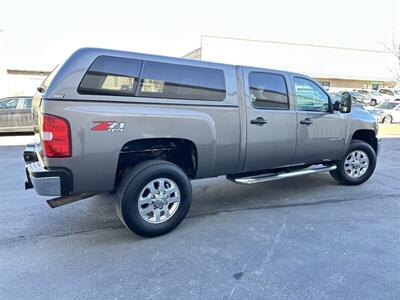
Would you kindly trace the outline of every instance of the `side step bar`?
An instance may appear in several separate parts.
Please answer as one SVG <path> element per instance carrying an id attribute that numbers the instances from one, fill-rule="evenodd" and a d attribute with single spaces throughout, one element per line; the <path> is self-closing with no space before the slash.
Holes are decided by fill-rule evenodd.
<path id="1" fill-rule="evenodd" d="M 271 181 L 288 178 L 304 175 L 319 173 L 331 171 L 336 170 L 337 166 L 335 165 L 330 165 L 328 166 L 322 166 L 310 168 L 289 172 L 270 173 L 266 174 L 257 175 L 253 176 L 243 177 L 227 176 L 227 179 L 240 184 L 252 184 Z"/>
<path id="2" fill-rule="evenodd" d="M 92 197 L 98 194 L 94 193 L 81 193 L 83 194 L 79 194 L 73 195 L 63 196 L 47 200 L 48 205 L 52 208 L 54 208 L 62 206 L 68 204 L 85 199 Z"/>

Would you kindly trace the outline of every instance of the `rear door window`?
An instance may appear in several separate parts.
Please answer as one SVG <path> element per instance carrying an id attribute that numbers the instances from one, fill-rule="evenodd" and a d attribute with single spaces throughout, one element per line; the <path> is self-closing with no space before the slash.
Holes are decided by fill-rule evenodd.
<path id="1" fill-rule="evenodd" d="M 286 82 L 283 76 L 278 74 L 267 73 L 259 72 L 250 72 L 249 77 L 249 82 L 251 99 L 253 106 L 257 108 L 272 109 L 289 109 L 289 102 L 287 90 Z"/>
<path id="2" fill-rule="evenodd" d="M 138 96 L 145 97 L 164 98 L 183 99 L 202 100 L 221 101 L 225 99 L 225 83 L 224 72 L 219 69 L 206 68 L 166 63 L 155 62 L 151 61 L 146 61 L 145 63 Z"/>
<path id="3" fill-rule="evenodd" d="M 109 95 L 134 96 L 136 89 L 142 61 L 133 59 L 104 56 L 99 56 L 92 64 L 82 80 L 78 89 L 78 92 L 82 94 Z"/>

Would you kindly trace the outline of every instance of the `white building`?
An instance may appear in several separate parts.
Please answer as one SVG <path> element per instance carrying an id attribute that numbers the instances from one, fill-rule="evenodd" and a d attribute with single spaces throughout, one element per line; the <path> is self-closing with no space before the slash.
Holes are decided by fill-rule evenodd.
<path id="1" fill-rule="evenodd" d="M 394 87 L 396 83 L 393 68 L 398 64 L 394 56 L 388 52 L 377 50 L 360 49 L 295 43 L 243 39 L 212 36 L 201 36 L 201 46 L 183 57 L 239 65 L 244 65 L 291 71 L 305 74 L 318 80 L 327 88 L 367 88 Z"/>
<path id="2" fill-rule="evenodd" d="M 369 88 L 394 87 L 396 83 L 393 68 L 399 64 L 393 55 L 387 52 L 378 50 L 359 49 L 285 42 L 267 41 L 211 36 L 202 36 L 200 47 L 183 57 L 239 65 L 245 65 L 292 71 L 306 74 L 318 80 L 327 88 L 332 90 L 336 88 Z M 5 49 L 6 41 L 6 33 L 0 30 L 0 97 L 20 95 L 33 95 L 38 87 L 48 74 L 50 70 L 15 69 L 7 65 Z"/>

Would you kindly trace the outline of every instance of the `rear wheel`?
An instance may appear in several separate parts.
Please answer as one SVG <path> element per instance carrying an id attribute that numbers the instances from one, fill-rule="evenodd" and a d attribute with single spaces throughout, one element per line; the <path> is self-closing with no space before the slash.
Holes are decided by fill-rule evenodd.
<path id="1" fill-rule="evenodd" d="M 372 99 L 370 104 L 372 105 L 370 106 L 376 106 L 377 102 L 375 99 Z"/>
<path id="2" fill-rule="evenodd" d="M 370 145 L 363 141 L 357 140 L 353 140 L 351 143 L 349 148 L 345 155 L 341 160 L 337 162 L 337 169 L 330 172 L 333 178 L 342 184 L 347 185 L 355 185 L 362 184 L 370 178 L 374 171 L 376 164 L 376 154 L 374 150 Z"/>
<path id="3" fill-rule="evenodd" d="M 119 218 L 126 227 L 137 234 L 146 237 L 153 237 L 162 235 L 169 232 L 179 225 L 185 217 L 190 207 L 192 193 L 190 181 L 186 174 L 177 166 L 167 161 L 154 160 L 150 161 L 146 161 L 127 171 L 125 176 L 119 185 L 115 200 L 116 207 Z"/>
<path id="4" fill-rule="evenodd" d="M 386 124 L 391 124 L 392 122 L 392 117 L 389 115 L 384 117 L 382 122 Z"/>

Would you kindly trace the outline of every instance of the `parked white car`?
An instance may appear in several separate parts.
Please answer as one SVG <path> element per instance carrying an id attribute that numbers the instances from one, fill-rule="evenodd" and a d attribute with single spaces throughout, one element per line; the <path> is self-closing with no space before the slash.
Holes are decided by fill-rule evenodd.
<path id="1" fill-rule="evenodd" d="M 389 102 L 384 102 L 377 106 L 371 110 L 369 110 L 369 112 L 375 115 L 379 122 L 385 123 L 388 124 L 395 122 L 400 122 L 400 102 L 396 101 L 387 101 Z"/>
<path id="2" fill-rule="evenodd" d="M 382 103 L 387 100 L 389 100 L 389 99 L 377 91 L 376 90 L 366 89 L 358 89 L 354 90 L 362 94 L 366 98 L 370 105 L 374 106 L 378 104 Z"/>
<path id="3" fill-rule="evenodd" d="M 379 89 L 379 93 L 383 94 L 384 96 L 387 100 L 396 101 L 400 101 L 400 89 L 396 89 L 382 88 L 384 89 Z"/>

